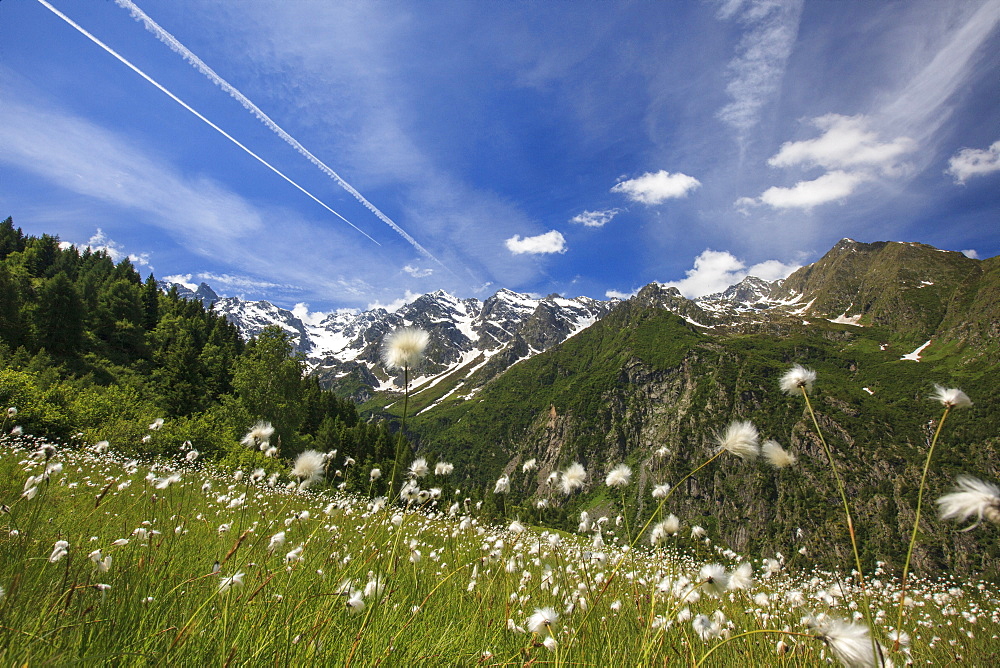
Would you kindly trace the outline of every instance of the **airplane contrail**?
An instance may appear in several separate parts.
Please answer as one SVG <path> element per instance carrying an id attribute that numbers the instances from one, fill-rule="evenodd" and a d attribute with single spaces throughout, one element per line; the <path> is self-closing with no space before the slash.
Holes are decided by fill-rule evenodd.
<path id="1" fill-rule="evenodd" d="M 380 247 L 382 245 L 366 233 L 265 160 L 175 95 L 111 48 L 50 4 L 45 0 L 37 1 L 82 34 L 179 104 L 265 166 L 366 237 Z"/>
<path id="2" fill-rule="evenodd" d="M 147 15 L 132 0 L 115 0 L 117 5 L 128 10 L 134 19 L 142 23 L 146 29 L 216 85 L 226 92 L 268 128 L 333 180 L 423 255 L 449 271 L 450 269 L 423 247 L 410 235 L 380 210 L 331 168 L 313 154 L 275 122 L 246 96 L 217 73 L 189 49 Z"/>

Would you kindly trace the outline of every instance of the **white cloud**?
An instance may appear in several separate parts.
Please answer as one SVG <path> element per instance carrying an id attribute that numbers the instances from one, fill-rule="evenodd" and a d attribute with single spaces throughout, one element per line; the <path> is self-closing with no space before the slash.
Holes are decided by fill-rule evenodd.
<path id="1" fill-rule="evenodd" d="M 863 182 L 868 179 L 863 174 L 846 172 L 839 170 L 825 174 L 811 181 L 801 181 L 790 187 L 770 187 L 760 196 L 759 201 L 778 209 L 793 208 L 801 208 L 808 209 L 818 205 L 842 199 L 848 196 Z M 746 198 L 741 198 L 737 203 L 744 202 Z"/>
<path id="2" fill-rule="evenodd" d="M 101 228 L 97 228 L 95 234 L 90 237 L 86 244 L 68 244 L 64 241 L 60 246 L 73 245 L 82 248 L 88 248 L 93 252 L 104 251 L 113 262 L 118 263 L 127 258 L 135 266 L 144 266 L 153 269 L 150 263 L 150 256 L 149 252 L 137 253 L 127 253 L 122 244 L 116 242 L 108 237 Z"/>
<path id="3" fill-rule="evenodd" d="M 610 299 L 618 298 L 616 299 L 626 300 L 638 293 L 638 290 L 628 293 L 623 292 L 611 289 L 610 289 L 605 292 L 605 296 Z"/>
<path id="4" fill-rule="evenodd" d="M 784 143 L 776 155 L 768 160 L 768 164 L 775 167 L 806 166 L 817 166 L 829 169 L 874 168 L 886 174 L 896 173 L 900 169 L 899 160 L 902 156 L 915 150 L 915 142 L 907 137 L 899 137 L 888 142 L 880 141 L 877 133 L 868 128 L 869 122 L 865 116 L 845 116 L 831 113 L 814 119 L 810 122 L 824 133 L 813 139 Z"/>
<path id="5" fill-rule="evenodd" d="M 597 211 L 586 211 L 573 217 L 570 222 L 583 225 L 589 227 L 602 227 L 612 220 L 617 214 L 621 213 L 621 209 L 614 208 L 612 209 Z"/>
<path id="6" fill-rule="evenodd" d="M 193 291 L 198 289 L 198 285 L 192 282 L 192 275 L 188 273 L 186 274 L 177 274 L 165 276 L 162 280 L 169 284 L 178 284 Z"/>
<path id="7" fill-rule="evenodd" d="M 733 100 L 718 112 L 718 118 L 743 134 L 752 129 L 759 121 L 761 110 L 780 89 L 787 63 L 797 38 L 803 0 L 775 2 L 771 0 L 755 0 L 748 2 L 728 0 L 719 11 L 718 17 L 724 20 L 735 16 L 747 28 L 737 48 L 737 54 L 728 64 L 729 80 L 725 90 Z"/>
<path id="8" fill-rule="evenodd" d="M 521 238 L 519 234 L 506 240 L 505 245 L 513 254 L 540 254 L 563 253 L 567 251 L 565 239 L 558 230 L 551 231 L 532 237 Z"/>
<path id="9" fill-rule="evenodd" d="M 776 260 L 769 260 L 754 265 L 748 268 L 745 263 L 727 251 L 716 251 L 707 249 L 695 258 L 693 268 L 687 271 L 684 279 L 665 283 L 664 285 L 676 287 L 684 296 L 691 299 L 723 291 L 727 288 L 738 283 L 748 275 L 752 275 L 767 281 L 773 281 L 786 277 L 801 266 L 794 264 L 786 264 Z"/>
<path id="10" fill-rule="evenodd" d="M 259 291 L 276 289 L 289 290 L 301 290 L 298 286 L 287 284 L 283 284 L 259 279 L 244 275 L 234 275 L 226 273 L 221 274 L 217 274 L 209 272 L 198 273 L 197 278 L 213 286 L 219 285 L 238 290 Z"/>
<path id="11" fill-rule="evenodd" d="M 669 199 L 685 197 L 688 193 L 701 185 L 697 179 L 682 173 L 669 173 L 663 169 L 656 172 L 650 172 L 634 179 L 622 181 L 612 188 L 611 192 L 625 194 L 630 200 L 649 205 L 657 205 Z"/>
<path id="12" fill-rule="evenodd" d="M 971 259 L 979 259 L 980 257 L 978 252 L 974 249 L 967 249 L 961 251 L 962 254 Z"/>
<path id="13" fill-rule="evenodd" d="M 295 304 L 291 311 L 292 314 L 305 324 L 310 325 L 318 325 L 330 314 L 327 312 L 319 311 L 313 312 L 309 310 L 308 303 L 300 302 Z"/>
<path id="14" fill-rule="evenodd" d="M 380 308 L 392 313 L 398 310 L 404 306 L 414 301 L 422 295 L 406 289 L 404 296 L 391 302 L 384 304 L 378 301 L 373 302 L 369 304 L 366 310 L 374 310 Z"/>
<path id="15" fill-rule="evenodd" d="M 402 268 L 404 272 L 415 278 L 423 278 L 433 274 L 435 270 L 428 268 L 421 268 L 410 265 L 406 265 Z"/>
<path id="16" fill-rule="evenodd" d="M 950 158 L 947 173 L 953 176 L 956 183 L 963 184 L 972 177 L 985 175 L 1000 170 L 1000 141 L 996 141 L 987 149 L 964 148 Z"/>
<path id="17" fill-rule="evenodd" d="M 800 265 L 788 263 L 783 263 L 777 260 L 768 260 L 763 262 L 753 265 L 747 269 L 747 275 L 756 277 L 766 281 L 771 282 L 785 278 L 802 266 Z"/>

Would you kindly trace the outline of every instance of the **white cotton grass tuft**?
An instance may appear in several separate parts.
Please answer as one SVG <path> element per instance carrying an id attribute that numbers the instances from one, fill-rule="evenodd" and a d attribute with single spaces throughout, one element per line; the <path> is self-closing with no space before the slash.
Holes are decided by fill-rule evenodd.
<path id="1" fill-rule="evenodd" d="M 568 495 L 582 488 L 587 478 L 587 474 L 584 468 L 580 463 L 574 462 L 566 470 L 561 473 L 560 484 L 563 493 Z"/>
<path id="2" fill-rule="evenodd" d="M 286 534 L 283 530 L 271 536 L 267 549 L 267 553 L 271 554 L 278 548 L 284 545 L 286 541 Z"/>
<path id="3" fill-rule="evenodd" d="M 297 456 L 293 465 L 290 475 L 300 480 L 300 487 L 304 488 L 322 479 L 324 475 L 327 458 L 325 454 L 314 450 L 306 450 Z"/>
<path id="4" fill-rule="evenodd" d="M 718 638 L 723 634 L 723 628 L 720 620 L 714 620 L 703 614 L 698 614 L 692 621 L 692 627 L 695 632 L 703 641 L 707 641 Z"/>
<path id="5" fill-rule="evenodd" d="M 783 375 L 779 382 L 780 389 L 787 394 L 796 394 L 804 390 L 807 393 L 811 391 L 817 375 L 815 371 L 806 368 L 796 363 L 792 368 Z"/>
<path id="6" fill-rule="evenodd" d="M 732 421 L 724 433 L 717 437 L 717 443 L 720 449 L 728 452 L 742 459 L 754 459 L 761 453 L 758 443 L 759 435 L 755 426 L 750 421 Z"/>
<path id="7" fill-rule="evenodd" d="M 624 463 L 617 465 L 611 469 L 606 478 L 606 484 L 610 487 L 623 487 L 629 484 L 632 473 L 632 469 Z"/>
<path id="8" fill-rule="evenodd" d="M 532 632 L 538 634 L 545 632 L 550 632 L 552 626 L 558 618 L 558 614 L 550 607 L 544 608 L 536 608 L 534 612 L 528 619 L 526 623 L 527 629 Z"/>
<path id="9" fill-rule="evenodd" d="M 957 479 L 954 491 L 937 499 L 940 519 L 953 519 L 964 522 L 975 516 L 976 522 L 961 531 L 969 531 L 980 525 L 984 519 L 995 524 L 1000 524 L 1000 488 L 993 484 L 988 483 L 969 475 L 960 475 Z"/>
<path id="10" fill-rule="evenodd" d="M 70 545 L 66 540 L 60 540 L 55 542 L 53 549 L 48 559 L 52 563 L 58 562 L 67 555 Z"/>
<path id="11" fill-rule="evenodd" d="M 651 493 L 654 499 L 663 499 L 667 497 L 670 491 L 671 487 L 668 483 L 654 485 Z"/>
<path id="12" fill-rule="evenodd" d="M 703 590 L 712 595 L 718 597 L 725 593 L 729 589 L 730 576 L 726 571 L 725 567 L 720 564 L 707 564 L 699 570 L 698 581 L 700 586 Z"/>
<path id="13" fill-rule="evenodd" d="M 425 476 L 431 471 L 425 458 L 421 457 L 414 460 L 410 465 L 408 471 L 413 477 L 420 478 Z"/>
<path id="14" fill-rule="evenodd" d="M 507 475 L 503 475 L 495 482 L 494 494 L 505 494 L 509 493 L 510 489 L 510 479 Z"/>
<path id="15" fill-rule="evenodd" d="M 748 562 L 743 562 L 737 568 L 730 572 L 728 587 L 731 590 L 749 590 L 753 585 L 753 566 Z"/>
<path id="16" fill-rule="evenodd" d="M 827 646 L 835 658 L 848 668 L 865 668 L 877 666 L 880 662 L 876 655 L 872 640 L 867 626 L 847 622 L 821 615 L 813 618 L 808 618 L 806 623 L 817 631 L 819 637 Z"/>
<path id="17" fill-rule="evenodd" d="M 974 404 L 967 395 L 961 390 L 956 388 L 946 388 L 935 383 L 935 390 L 931 398 L 939 402 L 947 408 L 961 408 L 970 407 Z"/>
<path id="18" fill-rule="evenodd" d="M 230 591 L 234 588 L 238 588 L 244 585 L 243 580 L 245 573 L 243 572 L 238 572 L 230 576 L 221 578 L 220 580 L 218 589 L 219 593 L 225 593 Z"/>
<path id="19" fill-rule="evenodd" d="M 653 546 L 657 546 L 663 542 L 668 536 L 676 536 L 680 530 L 680 522 L 678 517 L 671 513 L 666 519 L 655 524 L 651 530 L 650 541 Z"/>
<path id="20" fill-rule="evenodd" d="M 448 462 L 440 461 L 436 463 L 434 471 L 435 475 L 442 476 L 446 476 L 451 474 L 454 470 L 454 465 Z"/>
<path id="21" fill-rule="evenodd" d="M 797 461 L 795 455 L 783 449 L 781 445 L 773 440 L 766 440 L 761 447 L 761 452 L 770 464 L 775 468 L 785 468 L 794 465 Z"/>
<path id="22" fill-rule="evenodd" d="M 428 332 L 419 328 L 402 328 L 391 333 L 384 339 L 382 351 L 382 361 L 388 369 L 411 369 L 418 365 L 423 358 L 424 352 L 430 340 Z"/>
<path id="23" fill-rule="evenodd" d="M 269 441 L 275 430 L 271 423 L 261 420 L 254 424 L 241 441 L 241 444 L 251 448 L 260 448 L 262 451 L 266 449 Z"/>

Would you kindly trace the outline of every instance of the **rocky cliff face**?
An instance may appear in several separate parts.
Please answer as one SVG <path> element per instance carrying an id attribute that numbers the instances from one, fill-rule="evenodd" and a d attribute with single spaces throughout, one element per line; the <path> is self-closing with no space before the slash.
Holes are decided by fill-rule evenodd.
<path id="1" fill-rule="evenodd" d="M 751 555 L 785 554 L 805 563 L 842 568 L 850 559 L 850 546 L 829 461 L 801 398 L 781 394 L 777 380 L 794 363 L 804 364 L 820 374 L 811 402 L 849 493 L 865 562 L 885 561 L 889 570 L 900 568 L 912 523 L 923 460 L 943 408 L 931 399 L 935 383 L 965 389 L 977 404 L 972 410 L 951 414 L 928 479 L 930 499 L 947 492 L 960 472 L 1000 481 L 1000 389 L 993 379 L 1000 370 L 1000 342 L 988 336 L 999 308 L 995 260 L 978 261 L 913 244 L 860 244 L 844 240 L 819 262 L 774 285 L 751 279 L 717 296 L 693 302 L 660 285 L 648 286 L 586 330 L 541 354 L 514 366 L 482 388 L 474 402 L 446 401 L 411 423 L 424 454 L 458 460 L 469 479 L 462 487 L 480 485 L 487 495 L 501 472 L 513 478 L 507 508 L 571 530 L 584 508 L 594 516 L 627 514 L 631 527 L 640 526 L 653 510 L 652 485 L 683 483 L 664 510 L 708 529 L 713 541 Z M 1000 575 L 1000 542 L 993 533 L 961 534 L 925 509 L 914 565 L 917 571 Z M 777 470 L 763 460 L 742 461 L 727 453 L 690 478 L 684 477 L 719 451 L 715 436 L 735 419 L 753 421 L 764 438 L 773 438 L 799 458 L 795 467 Z M 582 463 L 590 475 L 582 491 L 567 497 L 548 480 L 573 462 Z M 603 484 L 608 470 L 622 461 L 634 468 L 625 503 Z M 535 458 L 538 469 L 522 474 L 523 462 Z"/>

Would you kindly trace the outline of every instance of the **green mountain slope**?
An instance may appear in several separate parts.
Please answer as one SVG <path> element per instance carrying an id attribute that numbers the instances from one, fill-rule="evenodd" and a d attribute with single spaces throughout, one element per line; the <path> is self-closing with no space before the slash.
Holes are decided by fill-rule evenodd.
<path id="1" fill-rule="evenodd" d="M 935 384 L 964 388 L 977 405 L 949 417 L 929 478 L 929 499 L 946 492 L 959 472 L 1000 480 L 1000 417 L 997 412 L 997 260 L 978 261 L 915 244 L 861 244 L 843 242 L 819 262 L 790 276 L 781 289 L 812 301 L 806 314 L 779 311 L 749 327 L 699 328 L 639 297 L 622 304 L 598 323 L 547 352 L 513 366 L 469 400 L 445 402 L 412 420 L 422 452 L 453 461 L 466 489 L 483 489 L 489 507 L 493 483 L 501 473 L 512 476 L 512 492 L 504 501 L 508 513 L 573 529 L 580 509 L 613 516 L 621 512 L 621 499 L 603 484 L 608 469 L 623 461 L 636 471 L 625 497 L 629 526 L 640 526 L 653 510 L 652 484 L 677 482 L 715 452 L 715 435 L 734 419 L 754 421 L 764 438 L 774 438 L 800 458 L 797 466 L 777 471 L 761 461 L 747 463 L 725 455 L 689 479 L 667 507 L 689 525 L 705 526 L 715 541 L 752 555 L 805 552 L 802 562 L 844 566 L 850 547 L 828 463 L 800 399 L 781 395 L 777 380 L 795 362 L 817 370 L 819 376 L 813 402 L 852 499 L 864 559 L 898 569 L 905 555 L 926 447 L 942 407 L 929 399 Z M 1000 546 L 995 530 L 961 534 L 934 519 L 933 503 L 925 514 L 914 562 L 917 572 L 949 571 L 997 575 Z M 590 472 L 583 492 L 567 497 L 547 480 L 576 460 Z M 829 322 L 844 313 L 858 316 L 863 327 Z M 918 361 L 901 358 L 929 339 Z M 535 458 L 538 468 L 522 474 L 522 464 Z"/>

